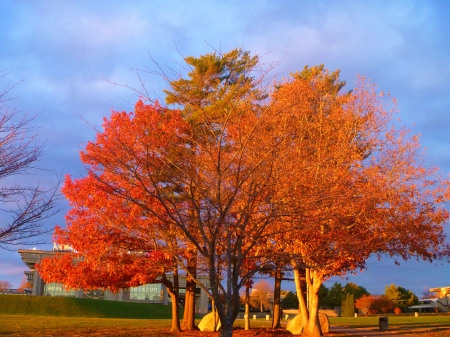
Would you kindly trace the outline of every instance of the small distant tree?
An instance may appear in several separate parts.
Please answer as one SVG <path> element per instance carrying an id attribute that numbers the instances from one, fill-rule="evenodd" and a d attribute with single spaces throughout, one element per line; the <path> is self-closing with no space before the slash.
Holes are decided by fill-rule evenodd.
<path id="1" fill-rule="evenodd" d="M 286 290 L 281 289 L 280 292 L 281 297 L 282 296 L 285 296 L 290 292 L 292 291 Z"/>
<path id="2" fill-rule="evenodd" d="M 370 312 L 378 313 L 382 313 L 387 314 L 385 313 L 393 312 L 395 305 L 386 295 L 381 295 L 383 296 L 375 297 L 372 303 L 370 308 Z"/>
<path id="3" fill-rule="evenodd" d="M 250 296 L 250 304 L 254 307 L 259 307 L 262 313 L 264 310 L 269 308 L 271 304 L 271 299 L 272 287 L 265 281 L 260 281 L 260 282 L 254 285 L 252 290 L 252 294 Z"/>
<path id="4" fill-rule="evenodd" d="M 351 282 L 349 282 L 344 286 L 343 291 L 344 294 L 351 294 L 353 295 L 355 300 L 360 298 L 365 295 L 370 295 L 370 293 L 363 287 Z"/>
<path id="5" fill-rule="evenodd" d="M 319 306 L 326 306 L 326 300 L 328 295 L 329 289 L 325 286 L 322 284 L 319 289 L 318 295 L 319 301 Z"/>
<path id="6" fill-rule="evenodd" d="M 436 292 L 432 292 L 429 290 L 427 290 L 422 293 L 422 297 L 420 298 L 425 299 L 437 298 L 439 297 L 437 293 Z"/>
<path id="7" fill-rule="evenodd" d="M 26 276 L 24 275 L 22 279 L 21 283 L 18 289 L 18 290 L 23 292 L 26 289 L 32 288 L 32 284 L 29 282 L 28 281 Z"/>
<path id="8" fill-rule="evenodd" d="M 296 310 L 299 306 L 298 298 L 296 294 L 295 294 L 291 291 L 289 291 L 281 301 L 281 305 L 282 309 L 290 309 L 295 308 Z"/>
<path id="9" fill-rule="evenodd" d="M 353 294 L 346 294 L 345 298 L 343 300 L 341 305 L 342 309 L 341 316 L 344 317 L 351 317 L 354 315 L 355 307 L 354 298 Z"/>
<path id="10" fill-rule="evenodd" d="M 6 281 L 0 281 L 0 292 L 4 292 L 7 291 L 7 290 L 12 288 L 12 284 L 10 282 Z"/>
<path id="11" fill-rule="evenodd" d="M 326 305 L 332 308 L 338 307 L 341 305 L 343 296 L 343 288 L 341 283 L 337 282 L 335 282 L 331 288 L 329 290 L 325 302 Z"/>
<path id="12" fill-rule="evenodd" d="M 355 303 L 355 307 L 360 310 L 365 315 L 367 315 L 369 312 L 372 304 L 375 298 L 374 296 L 367 295 L 363 295 L 361 298 L 357 299 Z"/>
<path id="13" fill-rule="evenodd" d="M 411 291 L 399 286 L 398 287 L 393 284 L 385 287 L 385 291 L 386 297 L 394 303 L 398 307 L 403 311 L 404 311 L 409 307 L 418 303 L 418 299 L 416 295 Z"/>

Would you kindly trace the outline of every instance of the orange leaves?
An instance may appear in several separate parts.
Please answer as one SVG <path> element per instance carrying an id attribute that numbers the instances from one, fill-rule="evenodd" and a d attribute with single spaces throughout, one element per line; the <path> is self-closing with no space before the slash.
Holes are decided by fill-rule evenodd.
<path id="1" fill-rule="evenodd" d="M 152 254 L 146 254 L 114 251 L 107 254 L 98 255 L 88 254 L 79 254 L 67 253 L 54 257 L 43 259 L 37 267 L 42 278 L 47 282 L 57 282 L 62 283 L 67 287 L 73 289 L 108 289 L 115 292 L 121 288 L 127 288 L 133 286 L 154 282 L 164 273 L 164 266 L 169 264 L 165 256 L 158 253 Z"/>
<path id="2" fill-rule="evenodd" d="M 364 78 L 360 78 L 357 87 L 349 93 L 339 93 L 342 86 L 335 73 L 329 73 L 320 67 L 313 67 L 293 76 L 290 81 L 284 81 L 273 94 L 270 108 L 277 120 L 278 133 L 287 132 L 291 135 L 282 151 L 283 163 L 279 170 L 288 174 L 280 174 L 290 192 L 291 198 L 284 198 L 285 207 L 291 211 L 292 224 L 290 231 L 292 238 L 290 252 L 310 268 L 319 269 L 325 277 L 364 267 L 365 260 L 372 253 L 397 255 L 406 259 L 414 256 L 426 259 L 433 259 L 445 254 L 445 237 L 442 226 L 448 217 L 447 211 L 436 206 L 447 199 L 448 183 L 436 175 L 436 169 L 424 167 L 417 136 L 409 136 L 407 129 L 395 127 L 391 120 L 396 104 L 376 94 L 374 86 L 367 84 Z M 394 109 L 386 112 L 387 104 L 393 104 Z"/>
<path id="3" fill-rule="evenodd" d="M 180 104 L 180 111 L 138 101 L 132 113 L 112 112 L 94 141 L 89 143 L 80 156 L 88 169 L 88 175 L 80 180 L 67 177 L 63 191 L 73 207 L 66 216 L 68 227 L 55 233 L 58 241 L 70 245 L 86 259 L 75 266 L 61 260 L 65 270 L 92 275 L 89 284 L 98 284 L 103 278 L 115 286 L 144 282 L 167 267 L 167 255 L 182 264 L 195 259 L 198 251 L 200 269 L 209 272 L 217 303 L 220 293 L 227 295 L 227 291 L 218 280 L 224 276 L 236 289 L 259 268 L 288 259 L 308 268 L 317 286 L 323 278 L 364 267 L 365 261 L 371 254 L 389 254 L 405 258 L 415 257 L 431 259 L 448 254 L 442 226 L 449 214 L 439 206 L 449 198 L 449 182 L 441 180 L 435 169 L 424 166 L 417 137 L 410 137 L 406 129 L 396 127 L 391 119 L 396 105 L 389 97 L 376 95 L 375 87 L 361 77 L 353 91 L 345 92 L 338 71 L 330 73 L 322 66 L 309 68 L 276 85 L 269 97 L 257 87 L 258 83 L 248 76 L 256 61 L 246 53 L 235 52 L 226 60 L 216 55 L 188 59 L 193 68 L 191 78 L 170 82 L 173 91 L 167 91 L 169 103 Z M 138 264 L 146 265 L 148 273 L 139 271 Z"/>

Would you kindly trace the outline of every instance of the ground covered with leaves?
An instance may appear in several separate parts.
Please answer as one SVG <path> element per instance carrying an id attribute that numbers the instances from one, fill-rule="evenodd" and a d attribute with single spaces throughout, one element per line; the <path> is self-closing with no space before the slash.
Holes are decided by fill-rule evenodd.
<path id="1" fill-rule="evenodd" d="M 29 337 L 34 336 L 53 337 L 91 337 L 96 336 L 119 337 L 131 336 L 142 337 L 219 337 L 220 332 L 185 331 L 181 333 L 170 333 L 171 319 L 131 319 L 80 317 L 21 315 L 0 315 L 0 337 L 5 336 Z M 450 337 L 450 316 L 442 315 L 440 316 L 400 317 L 394 316 L 390 318 L 389 331 L 381 332 L 378 328 L 376 317 L 372 318 L 330 318 L 330 322 L 332 326 L 332 333 L 325 334 L 326 337 L 371 336 L 378 337 L 385 336 L 444 337 Z M 241 326 L 235 326 L 232 336 L 239 337 L 276 337 L 293 336 L 284 328 L 272 331 L 268 326 L 272 323 L 263 319 L 252 322 L 252 328 L 247 331 Z"/>
<path id="2" fill-rule="evenodd" d="M 60 337 L 81 337 L 87 336 L 91 337 L 95 336 L 120 337 L 132 336 L 143 337 L 219 337 L 221 333 L 217 332 L 187 331 L 180 333 L 171 333 L 169 329 L 139 328 L 124 328 L 120 329 L 102 328 L 93 329 L 85 328 L 76 329 L 45 329 L 38 332 L 38 336 L 49 337 L 57 336 Z M 358 329 L 359 331 L 351 334 L 342 332 L 336 332 L 325 334 L 324 337 L 347 337 L 352 336 L 357 337 L 370 336 L 400 336 L 433 337 L 450 337 L 450 331 L 448 327 L 431 327 L 427 328 L 419 328 L 407 329 L 403 328 L 397 329 L 393 329 L 381 335 L 379 329 L 369 328 Z M 233 331 L 233 336 L 238 337 L 274 337 L 293 336 L 290 332 L 283 329 L 275 330 L 271 330 L 260 328 L 246 330 L 238 328 Z M 16 331 L 17 333 L 8 334 L 0 333 L 0 336 L 16 336 L 27 337 L 36 336 L 36 332 L 29 331 L 25 332 Z"/>

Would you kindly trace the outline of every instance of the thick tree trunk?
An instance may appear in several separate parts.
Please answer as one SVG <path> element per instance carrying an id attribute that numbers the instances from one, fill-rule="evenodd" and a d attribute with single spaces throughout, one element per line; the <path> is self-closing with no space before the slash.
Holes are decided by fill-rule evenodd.
<path id="1" fill-rule="evenodd" d="M 179 305 L 179 285 L 178 268 L 177 263 L 175 260 L 173 263 L 174 266 L 173 271 L 173 282 L 167 281 L 169 285 L 167 288 L 169 294 L 171 298 L 172 304 L 172 321 L 171 332 L 180 332 L 181 330 L 180 326 Z"/>
<path id="2" fill-rule="evenodd" d="M 304 292 L 304 288 L 302 286 L 302 282 L 301 277 L 302 275 L 298 266 L 296 262 L 294 261 L 293 260 L 292 264 L 294 268 L 294 278 L 297 296 L 299 303 L 299 314 L 301 314 L 303 327 L 305 327 L 307 324 L 309 320 L 309 314 L 307 306 L 307 302 L 305 298 Z"/>
<path id="3" fill-rule="evenodd" d="M 185 305 L 182 326 L 183 330 L 195 330 L 195 291 L 196 283 L 191 279 L 187 279 L 186 282 Z"/>
<path id="4" fill-rule="evenodd" d="M 281 308 L 280 304 L 281 286 L 282 275 L 281 268 L 277 266 L 276 269 L 275 274 L 274 293 L 273 314 L 272 328 L 275 329 L 281 328 Z"/>
<path id="5" fill-rule="evenodd" d="M 196 284 L 193 278 L 189 274 L 186 277 L 186 283 L 185 302 L 183 320 L 181 325 L 183 330 L 195 330 L 195 294 Z M 187 268 L 194 277 L 196 276 L 197 262 L 197 250 L 190 250 L 191 258 L 189 259 Z"/>
<path id="6" fill-rule="evenodd" d="M 168 290 L 168 292 L 171 298 L 172 304 L 172 323 L 170 332 L 181 332 L 180 324 L 179 319 L 180 321 L 179 312 L 179 307 L 178 302 L 179 298 L 177 293 L 172 291 Z"/>
<path id="7" fill-rule="evenodd" d="M 309 337 L 316 337 L 323 336 L 320 326 L 318 316 L 319 302 L 319 298 L 318 294 L 322 280 L 319 276 L 316 271 L 310 269 L 306 269 L 306 279 L 309 304 L 308 308 L 309 314 L 309 319 L 307 323 L 304 327 L 302 336 Z"/>
<path id="8" fill-rule="evenodd" d="M 240 302 L 239 290 L 236 284 L 231 285 L 232 290 L 222 295 L 217 292 L 213 291 L 213 295 L 216 305 L 216 307 L 220 321 L 221 326 L 220 331 L 220 337 L 231 337 L 233 332 L 233 325 L 236 318 L 239 312 Z"/>
<path id="9" fill-rule="evenodd" d="M 175 267 L 173 274 L 173 283 L 165 278 L 161 281 L 166 287 L 166 288 L 171 299 L 172 319 L 171 332 L 181 332 L 180 324 L 179 307 L 179 285 L 178 272 Z"/>
<path id="10" fill-rule="evenodd" d="M 230 230 L 227 234 L 227 238 L 226 257 L 221 261 L 216 260 L 213 246 L 209 246 L 210 256 L 208 262 L 211 292 L 214 300 L 220 321 L 221 326 L 220 331 L 220 336 L 225 337 L 231 337 L 233 332 L 233 324 L 239 312 L 240 304 L 239 283 L 240 277 L 241 259 L 236 259 L 236 253 L 233 248 L 232 239 L 232 233 Z M 224 272 L 224 278 L 225 286 L 222 282 L 222 272 Z"/>
<path id="11" fill-rule="evenodd" d="M 220 332 L 220 337 L 232 337 L 233 331 L 233 322 L 231 322 L 231 325 L 228 321 L 225 325 L 221 325 Z"/>

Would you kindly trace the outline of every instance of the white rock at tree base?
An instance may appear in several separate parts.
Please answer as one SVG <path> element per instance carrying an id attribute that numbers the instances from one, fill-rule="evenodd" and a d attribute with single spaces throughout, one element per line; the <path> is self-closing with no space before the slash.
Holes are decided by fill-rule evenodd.
<path id="1" fill-rule="evenodd" d="M 293 335 L 301 335 L 303 330 L 303 326 L 302 322 L 301 315 L 296 315 L 293 319 L 289 321 L 287 325 L 286 330 L 290 331 Z M 328 317 L 327 315 L 323 313 L 319 313 L 319 320 L 322 332 L 323 333 L 328 333 L 329 331 L 329 322 Z"/>
<path id="2" fill-rule="evenodd" d="M 217 329 L 214 329 L 214 317 L 212 312 L 207 314 L 202 318 L 202 319 L 198 325 L 199 330 L 202 331 L 216 331 L 220 329 L 221 325 L 221 323 L 217 314 L 216 312 L 216 319 L 215 321 L 217 325 Z"/>

